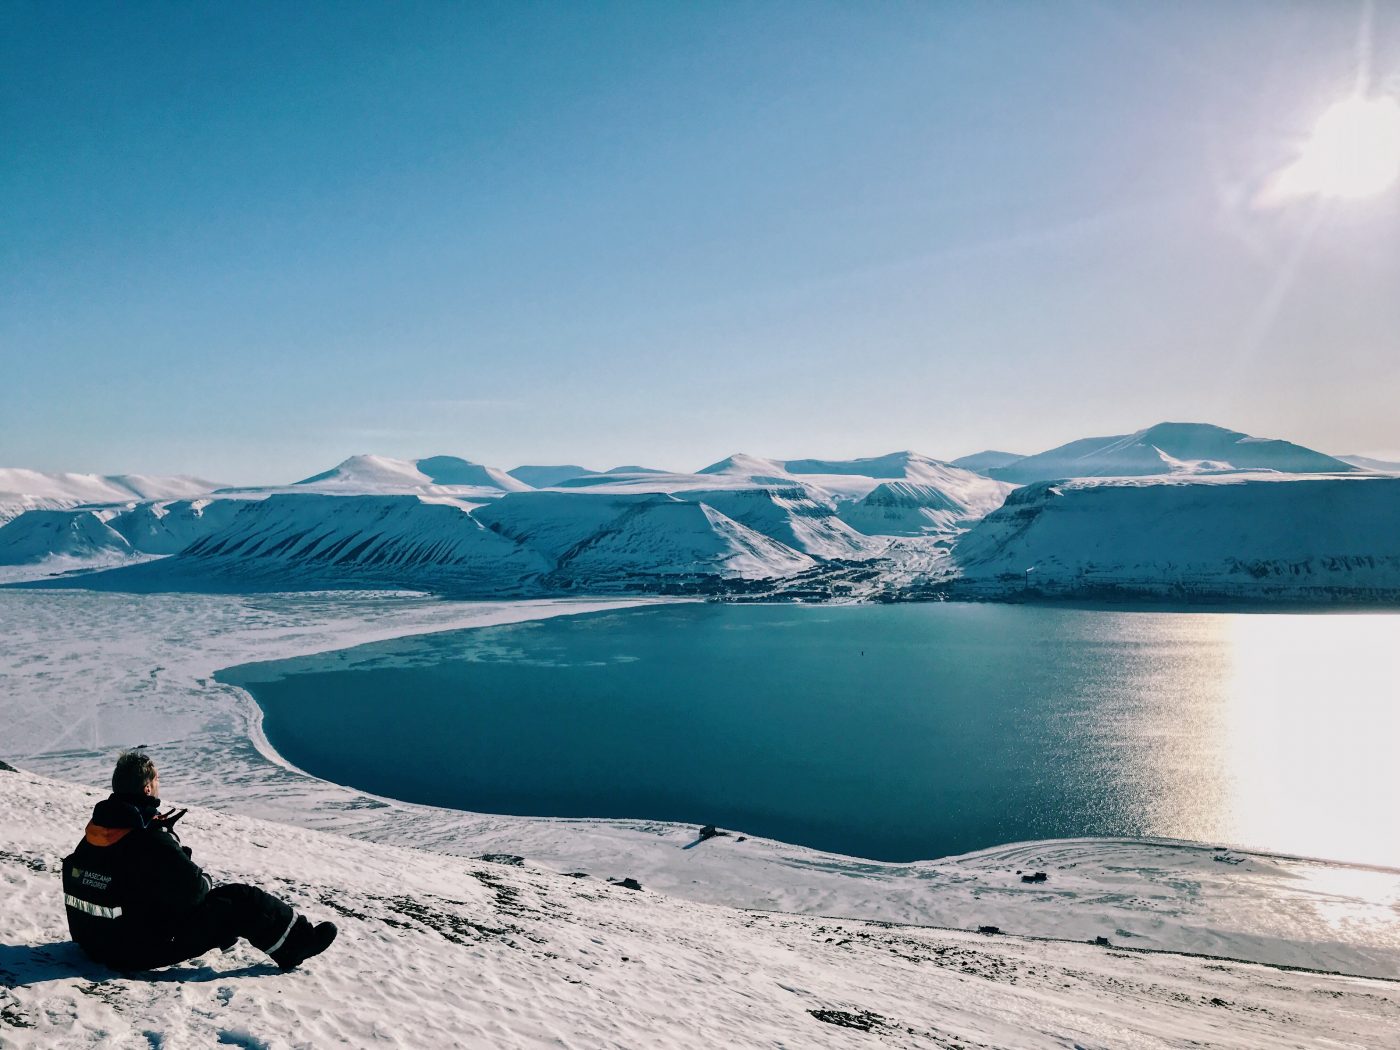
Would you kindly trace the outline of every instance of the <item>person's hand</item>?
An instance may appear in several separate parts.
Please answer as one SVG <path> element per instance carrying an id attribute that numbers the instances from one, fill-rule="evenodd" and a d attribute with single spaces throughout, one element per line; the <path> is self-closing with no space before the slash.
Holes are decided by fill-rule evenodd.
<path id="1" fill-rule="evenodd" d="M 164 813 L 158 813 L 154 818 L 154 822 L 170 828 L 187 813 L 187 809 L 176 809 L 172 807 Z"/>

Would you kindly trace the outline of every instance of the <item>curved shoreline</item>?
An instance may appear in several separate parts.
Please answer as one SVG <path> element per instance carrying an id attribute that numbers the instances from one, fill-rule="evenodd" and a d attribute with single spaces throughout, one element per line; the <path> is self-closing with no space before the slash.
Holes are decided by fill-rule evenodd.
<path id="1" fill-rule="evenodd" d="M 262 736 L 259 708 L 246 691 L 211 680 L 215 668 L 347 648 L 369 642 L 498 622 L 506 604 L 449 604 L 414 596 L 337 594 L 276 600 L 230 596 L 125 596 L 76 591 L 0 593 L 0 616 L 15 625 L 8 637 L 7 692 L 0 697 L 0 714 L 12 727 L 6 758 L 39 774 L 100 787 L 108 778 L 112 753 L 121 746 L 147 742 L 163 766 L 171 799 L 301 827 L 455 855 L 516 854 L 532 866 L 638 880 L 649 890 L 732 907 L 973 930 L 990 921 L 1009 933 L 1080 940 L 1131 930 L 1132 945 L 1382 976 L 1400 975 L 1400 874 L 1335 861 L 1315 862 L 1239 850 L 1223 865 L 1199 844 L 1097 840 L 1013 844 L 940 860 L 897 865 L 843 857 L 763 839 L 715 839 L 687 851 L 695 829 L 649 821 L 500 817 L 397 802 L 322 781 L 289 765 Z M 522 620 L 529 611 L 617 607 L 621 602 L 510 602 L 508 619 Z M 1048 870 L 1047 886 L 1021 886 L 1015 868 Z"/>
<path id="2" fill-rule="evenodd" d="M 1218 672 L 1213 646 L 1236 627 L 1206 630 L 1192 615 L 1152 626 L 1124 616 L 1050 618 L 1008 610 L 963 616 L 960 609 L 896 610 L 875 606 L 828 614 L 821 606 L 771 605 L 634 611 L 598 621 L 590 612 L 529 631 L 517 627 L 430 643 L 418 638 L 222 668 L 215 677 L 247 692 L 255 709 L 249 728 L 261 751 L 286 768 L 377 800 L 490 817 L 697 828 L 704 824 L 873 865 L 945 862 L 1026 842 L 1101 841 L 1163 842 L 1392 871 L 1395 843 L 1383 831 L 1328 834 L 1330 816 L 1286 827 L 1245 807 L 1253 795 L 1222 792 L 1203 801 L 1149 763 L 1055 758 L 1101 724 L 1126 719 L 1140 726 L 1096 738 L 1098 751 L 1132 753 L 1157 744 L 1153 726 L 1240 700 L 1222 687 L 1159 690 L 1162 715 L 1149 719 L 1117 703 L 1074 710 L 1077 728 L 1051 753 L 1038 746 L 1043 718 L 1027 721 L 982 759 L 969 744 L 1005 722 L 991 701 L 1003 682 L 979 653 L 992 634 L 1078 647 L 1081 640 L 1152 644 L 1190 670 Z M 1122 671 L 1095 660 L 1020 696 L 1018 704 L 1061 718 L 1058 698 L 1103 682 L 1107 694 L 1136 697 L 1158 687 L 1154 668 Z M 1213 765 L 1216 735 L 1179 734 L 1177 759 L 1228 783 L 1238 764 Z M 866 684 L 867 661 L 842 661 L 842 652 L 875 643 L 881 691 L 898 700 L 865 699 L 854 722 L 840 720 L 846 704 Z M 938 708 L 981 728 L 959 734 L 925 726 L 923 711 Z M 859 788 L 835 794 L 802 779 L 814 762 Z M 808 720 L 838 719 L 837 734 L 804 731 Z M 1019 768 L 1034 769 L 1040 779 L 1034 790 L 1019 788 Z M 880 648 L 881 639 L 908 635 L 914 650 Z M 726 764 L 727 782 L 711 783 L 715 760 Z M 901 728 L 863 736 L 860 722 Z M 805 630 L 751 634 L 773 623 Z M 921 743 L 911 752 L 896 737 L 913 733 Z M 927 650 L 945 654 L 927 666 L 917 655 Z M 803 698 L 795 711 L 780 700 L 789 693 Z M 814 645 L 824 651 L 818 666 L 805 655 Z M 668 750 L 679 741 L 700 760 Z M 747 663 L 754 652 L 773 674 Z M 942 705 L 925 703 L 928 690 L 941 695 Z M 561 708 L 556 693 L 576 701 Z"/>

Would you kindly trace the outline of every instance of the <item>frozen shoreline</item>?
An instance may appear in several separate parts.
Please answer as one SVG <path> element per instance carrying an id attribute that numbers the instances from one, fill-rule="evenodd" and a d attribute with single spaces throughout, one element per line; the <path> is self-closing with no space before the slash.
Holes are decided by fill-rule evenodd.
<path id="1" fill-rule="evenodd" d="M 0 592 L 0 622 L 7 637 L 7 661 L 0 668 L 8 761 L 39 773 L 101 788 L 116 748 L 146 742 L 165 770 L 170 799 L 370 840 L 458 855 L 514 854 L 555 870 L 637 878 L 648 888 L 710 904 L 965 929 L 992 923 L 1011 933 L 1081 940 L 1104 936 L 1129 946 L 1193 952 L 1377 976 L 1400 977 L 1400 872 L 1182 843 L 1109 840 L 1067 840 L 1002 846 L 955 858 L 896 865 L 842 857 L 768 840 L 721 838 L 690 850 L 694 828 L 649 821 L 525 818 L 445 810 L 379 798 L 309 776 L 277 755 L 260 731 L 261 711 L 245 691 L 212 680 L 213 672 L 236 664 L 323 653 L 410 635 L 644 604 L 647 600 L 456 603 L 406 594 L 345 592 L 273 596 L 145 595 L 31 590 Z M 1021 885 L 1017 869 L 1050 872 L 1047 885 Z"/>

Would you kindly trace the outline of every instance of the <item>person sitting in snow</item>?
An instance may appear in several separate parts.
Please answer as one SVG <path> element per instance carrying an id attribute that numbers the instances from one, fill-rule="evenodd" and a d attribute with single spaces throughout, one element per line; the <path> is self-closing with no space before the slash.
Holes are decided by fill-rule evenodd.
<path id="1" fill-rule="evenodd" d="M 122 970 L 145 970 L 173 964 L 218 948 L 230 949 L 240 936 L 267 954 L 285 971 L 324 951 L 336 937 L 337 927 L 328 921 L 313 925 L 280 899 L 251 885 L 233 884 L 214 887 L 208 875 L 192 861 L 190 848 L 182 845 L 173 827 L 185 811 L 160 813 L 160 777 L 152 760 L 140 750 L 121 753 L 112 776 L 112 795 L 97 804 L 82 841 L 63 863 L 63 885 L 68 923 L 72 938 L 91 959 Z"/>

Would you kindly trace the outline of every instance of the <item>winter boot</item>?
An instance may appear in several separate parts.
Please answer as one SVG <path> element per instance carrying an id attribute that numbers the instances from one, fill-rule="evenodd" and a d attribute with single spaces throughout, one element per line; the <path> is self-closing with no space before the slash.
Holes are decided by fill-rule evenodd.
<path id="1" fill-rule="evenodd" d="M 281 943 L 267 952 L 281 970 L 293 969 L 307 959 L 319 954 L 328 948 L 337 935 L 337 927 L 331 922 L 322 922 L 313 926 L 305 917 L 297 916 L 292 926 Z"/>

